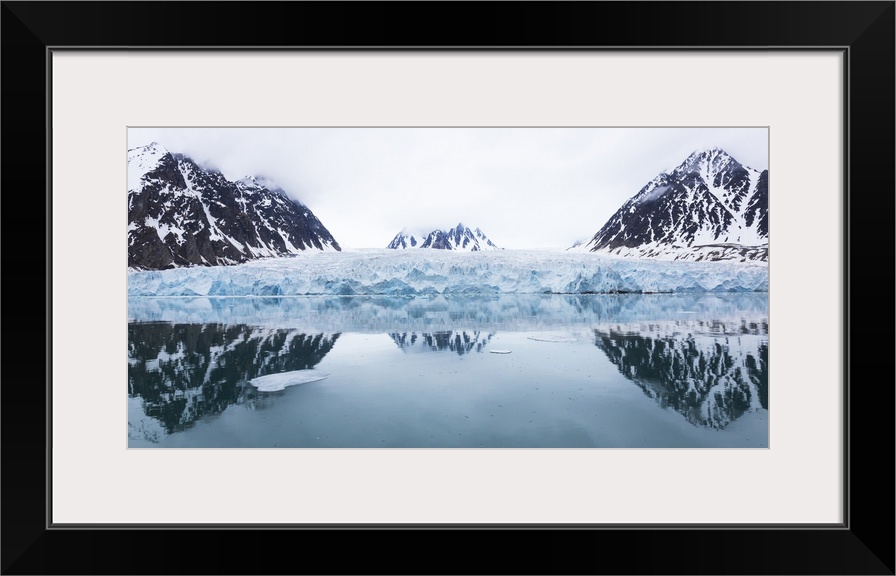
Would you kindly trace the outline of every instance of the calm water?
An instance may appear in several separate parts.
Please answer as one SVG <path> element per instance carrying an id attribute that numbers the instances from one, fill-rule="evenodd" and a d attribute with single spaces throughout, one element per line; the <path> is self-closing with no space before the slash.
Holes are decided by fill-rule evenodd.
<path id="1" fill-rule="evenodd" d="M 318 447 L 331 448 L 538 447 L 561 448 L 604 447 L 768 447 L 768 302 L 767 293 L 710 295 L 506 295 L 491 297 L 448 297 L 150 298 L 129 300 L 128 387 L 129 447 Z M 286 388 L 263 391 L 275 379 Z"/>

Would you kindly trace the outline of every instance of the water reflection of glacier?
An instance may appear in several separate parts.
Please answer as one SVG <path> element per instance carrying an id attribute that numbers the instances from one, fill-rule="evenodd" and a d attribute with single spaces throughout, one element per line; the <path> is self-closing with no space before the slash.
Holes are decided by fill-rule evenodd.
<path id="1" fill-rule="evenodd" d="M 294 330 L 262 328 L 244 325 L 196 324 L 164 323 L 130 323 L 128 327 L 129 337 L 128 362 L 128 393 L 133 398 L 142 398 L 142 412 L 160 424 L 163 431 L 168 434 L 185 429 L 204 416 L 220 413 L 233 404 L 247 404 L 252 407 L 258 395 L 247 381 L 258 376 L 311 368 L 318 364 L 332 348 L 339 334 L 307 334 Z M 131 421 L 132 433 L 140 433 L 135 428 L 152 429 L 141 417 Z"/>
<path id="2" fill-rule="evenodd" d="M 410 297 L 364 296 L 217 298 L 129 298 L 128 321 L 151 322 L 245 324 L 283 328 L 296 328 L 315 333 L 356 332 L 376 333 L 429 332 L 464 329 L 469 330 L 533 330 L 558 327 L 594 327 L 606 324 L 689 319 L 768 322 L 768 293 L 723 294 L 634 295 L 507 295 L 466 297 L 456 296 Z"/>

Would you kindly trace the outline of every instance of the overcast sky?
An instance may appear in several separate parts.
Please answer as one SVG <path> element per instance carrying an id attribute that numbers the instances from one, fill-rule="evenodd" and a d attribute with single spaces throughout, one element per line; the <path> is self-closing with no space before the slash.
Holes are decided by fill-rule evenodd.
<path id="1" fill-rule="evenodd" d="M 567 248 L 576 241 L 592 237 L 626 200 L 661 172 L 675 168 L 693 151 L 719 146 L 743 164 L 759 170 L 768 168 L 768 130 L 764 128 L 137 128 L 128 129 L 128 149 L 156 141 L 172 153 L 183 153 L 203 165 L 219 169 L 230 181 L 252 174 L 270 177 L 296 199 L 308 206 L 344 248 L 384 248 L 401 229 L 427 231 L 450 228 L 461 222 L 472 228 L 479 227 L 499 248 Z"/>

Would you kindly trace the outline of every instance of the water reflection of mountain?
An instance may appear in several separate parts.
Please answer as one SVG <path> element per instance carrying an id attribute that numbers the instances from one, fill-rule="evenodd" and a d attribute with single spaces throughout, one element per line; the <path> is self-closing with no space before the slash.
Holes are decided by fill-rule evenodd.
<path id="1" fill-rule="evenodd" d="M 314 367 L 330 351 L 339 334 L 306 334 L 296 330 L 261 328 L 245 325 L 149 323 L 128 323 L 128 395 L 142 397 L 144 413 L 160 422 L 166 433 L 183 430 L 205 415 L 219 413 L 232 404 L 254 403 L 257 392 L 247 381 L 257 376 Z"/>
<path id="2" fill-rule="evenodd" d="M 390 336 L 397 345 L 405 351 L 451 351 L 461 355 L 471 352 L 481 352 L 495 334 L 476 331 L 471 332 L 463 331 L 440 331 L 429 333 L 404 332 L 400 333 L 391 333 Z"/>
<path id="3" fill-rule="evenodd" d="M 768 409 L 768 322 L 715 322 L 679 322 L 632 326 L 620 326 L 595 330 L 595 343 L 618 368 L 621 374 L 636 384 L 662 407 L 674 409 L 695 425 L 717 428 L 723 428 L 746 412 L 758 409 Z"/>

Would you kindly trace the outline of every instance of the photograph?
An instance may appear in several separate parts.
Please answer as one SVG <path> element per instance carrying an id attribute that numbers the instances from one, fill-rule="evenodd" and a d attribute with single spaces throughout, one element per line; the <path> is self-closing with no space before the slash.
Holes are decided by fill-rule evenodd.
<path id="1" fill-rule="evenodd" d="M 769 448 L 769 135 L 767 127 L 518 127 L 284 127 L 280 128 L 128 127 L 127 138 L 128 448 Z"/>

